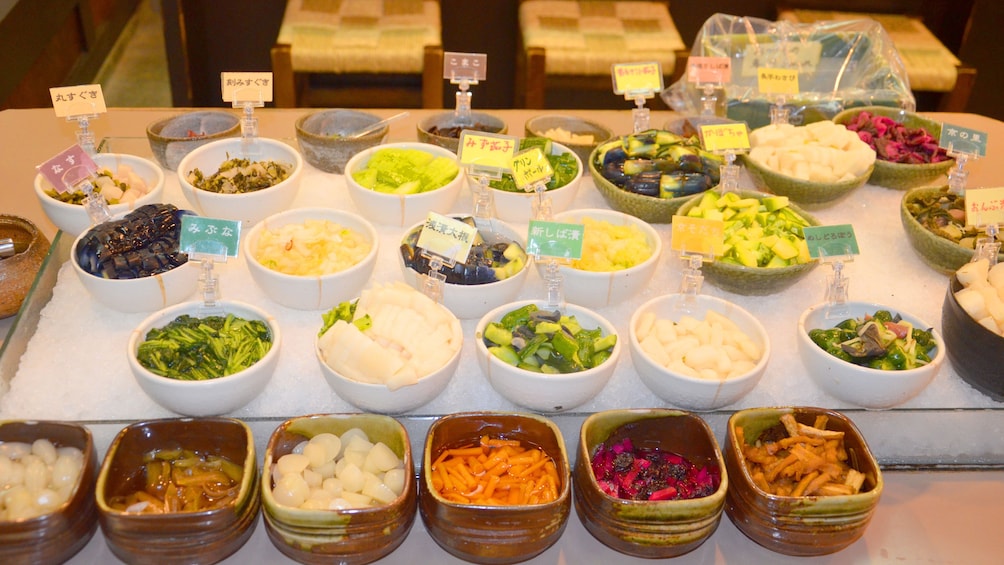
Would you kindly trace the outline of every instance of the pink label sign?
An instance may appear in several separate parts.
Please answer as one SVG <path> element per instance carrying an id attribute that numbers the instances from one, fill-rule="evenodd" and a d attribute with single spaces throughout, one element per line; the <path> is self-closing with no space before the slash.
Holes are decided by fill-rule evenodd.
<path id="1" fill-rule="evenodd" d="M 95 173 L 98 168 L 95 162 L 80 146 L 75 144 L 46 161 L 37 167 L 38 172 L 60 193 L 66 192 L 73 186 L 85 178 Z"/>

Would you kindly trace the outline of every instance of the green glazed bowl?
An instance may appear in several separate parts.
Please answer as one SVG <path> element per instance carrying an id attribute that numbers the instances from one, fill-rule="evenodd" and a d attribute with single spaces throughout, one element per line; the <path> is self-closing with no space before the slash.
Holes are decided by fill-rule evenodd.
<path id="1" fill-rule="evenodd" d="M 605 178 L 595 164 L 598 147 L 590 155 L 588 161 L 588 167 L 596 187 L 610 207 L 617 211 L 632 215 L 649 223 L 671 223 L 673 217 L 682 205 L 690 199 L 692 195 L 666 199 L 638 194 L 622 189 Z"/>
<path id="2" fill-rule="evenodd" d="M 758 190 L 786 196 L 792 201 L 805 206 L 817 206 L 825 204 L 831 204 L 847 195 L 867 182 L 875 167 L 871 167 L 863 174 L 851 179 L 834 183 L 817 182 L 800 179 L 775 171 L 752 159 L 747 155 L 742 155 L 741 159 Z"/>
<path id="3" fill-rule="evenodd" d="M 726 495 L 725 511 L 734 525 L 748 537 L 763 547 L 782 554 L 798 556 L 814 556 L 835 553 L 851 544 L 862 536 L 878 504 L 884 485 L 881 471 L 864 438 L 849 418 L 835 411 L 811 407 L 772 408 L 756 408 L 737 411 L 729 418 L 723 451 L 730 482 Z M 745 458 L 737 429 L 742 428 L 745 441 L 751 443 L 757 440 L 763 431 L 778 424 L 782 415 L 791 412 L 799 423 L 813 425 L 816 415 L 828 416 L 827 430 L 844 431 L 844 442 L 850 466 L 866 476 L 861 492 L 856 494 L 827 496 L 780 496 L 767 493 L 755 484 Z"/>
<path id="4" fill-rule="evenodd" d="M 813 260 L 807 263 L 778 268 L 749 267 L 717 261 L 705 263 L 702 268 L 702 273 L 706 280 L 721 289 L 735 294 L 760 296 L 777 293 L 793 285 L 804 277 L 818 265 L 818 261 Z M 700 202 L 701 195 L 695 195 L 678 209 L 677 215 L 685 215 Z M 795 204 L 789 204 L 790 208 L 807 220 L 810 225 L 815 226 L 820 225 L 819 221 Z M 757 191 L 739 190 L 739 195 L 744 198 L 763 198 L 773 195 Z"/>
<path id="5" fill-rule="evenodd" d="M 725 494 L 729 486 L 723 458 L 713 433 L 701 418 L 689 412 L 665 409 L 637 409 L 633 410 L 610 410 L 591 414 L 581 426 L 576 462 L 573 473 L 575 510 L 588 532 L 605 545 L 627 555 L 657 559 L 675 557 L 691 551 L 706 541 L 717 528 L 724 508 Z M 609 440 L 618 441 L 627 436 L 636 447 L 654 448 L 679 454 L 698 467 L 717 467 L 720 471 L 721 481 L 717 489 L 709 496 L 687 500 L 669 500 L 657 501 L 620 499 L 606 494 L 599 488 L 590 462 L 596 447 Z"/>
<path id="6" fill-rule="evenodd" d="M 876 159 L 875 167 L 868 181 L 870 184 L 900 190 L 906 190 L 928 184 L 948 173 L 956 160 L 951 159 L 937 163 L 923 164 L 916 165 L 890 162 Z M 866 111 L 876 115 L 889 117 L 899 123 L 912 128 L 922 127 L 936 139 L 940 139 L 942 124 L 911 112 L 898 108 L 883 106 L 867 106 L 842 111 L 833 118 L 834 123 L 846 124 L 852 121 L 859 113 Z"/>
<path id="7" fill-rule="evenodd" d="M 926 264 L 941 273 L 950 276 L 963 265 L 971 261 L 974 254 L 974 250 L 937 235 L 930 231 L 919 222 L 910 211 L 911 204 L 946 193 L 947 187 L 923 187 L 911 189 L 904 194 L 900 207 L 900 213 L 901 221 L 909 241 L 913 248 Z M 1004 252 L 998 255 L 998 261 L 1004 261 Z"/>

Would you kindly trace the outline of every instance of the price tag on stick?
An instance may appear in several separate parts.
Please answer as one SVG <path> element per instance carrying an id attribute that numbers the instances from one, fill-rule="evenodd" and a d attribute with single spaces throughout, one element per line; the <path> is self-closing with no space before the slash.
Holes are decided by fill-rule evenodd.
<path id="1" fill-rule="evenodd" d="M 485 173 L 494 178 L 499 178 L 502 172 L 506 172 L 510 170 L 512 159 L 520 145 L 515 137 L 505 135 L 463 130 L 459 139 L 458 154 L 460 165 L 467 168 L 471 174 Z"/>
<path id="2" fill-rule="evenodd" d="M 643 131 L 649 128 L 650 111 L 645 106 L 645 99 L 654 97 L 656 93 L 663 90 L 663 78 L 660 64 L 656 62 L 644 62 L 640 63 L 618 63 L 613 65 L 611 70 L 614 93 L 623 95 L 626 100 L 634 100 L 636 105 L 632 112 L 635 132 Z"/>
<path id="3" fill-rule="evenodd" d="M 724 252 L 724 221 L 684 216 L 675 216 L 671 225 L 671 249 L 682 253 L 693 254 L 698 254 L 710 257 L 721 256 Z"/>
<path id="4" fill-rule="evenodd" d="M 543 220 L 530 220 L 527 243 L 527 253 L 537 258 L 544 257 L 568 260 L 576 260 L 581 258 L 583 241 L 584 228 L 582 224 L 556 222 Z"/>
<path id="5" fill-rule="evenodd" d="M 213 268 L 216 261 L 226 262 L 228 258 L 238 256 L 241 225 L 239 221 L 219 219 L 190 215 L 184 215 L 181 219 L 181 228 L 179 236 L 179 249 L 187 253 L 191 259 L 199 261 L 201 266 L 200 285 L 203 296 L 203 304 L 200 308 L 200 315 L 221 315 L 222 309 L 218 303 L 218 278 L 214 275 Z"/>
<path id="6" fill-rule="evenodd" d="M 517 188 L 526 191 L 533 190 L 534 185 L 547 182 L 554 174 L 552 166 L 540 147 L 534 147 L 517 155 L 511 159 L 511 169 L 514 182 Z"/>
<path id="7" fill-rule="evenodd" d="M 454 263 L 466 261 L 477 234 L 477 228 L 466 223 L 431 211 L 427 217 L 419 235 L 416 246 Z"/>
<path id="8" fill-rule="evenodd" d="M 192 215 L 183 215 L 178 247 L 195 259 L 199 259 L 204 256 L 216 260 L 225 261 L 229 258 L 238 256 L 241 222 L 234 220 L 218 219 Z"/>
<path id="9" fill-rule="evenodd" d="M 841 225 L 819 226 L 807 226 L 802 229 L 810 257 L 822 259 L 829 257 L 852 256 L 860 253 L 852 225 L 848 224 Z"/>
<path id="10" fill-rule="evenodd" d="M 988 138 L 988 133 L 976 130 L 945 123 L 943 123 L 939 140 L 939 146 L 951 153 L 964 153 L 974 157 L 985 157 Z"/>
<path id="11" fill-rule="evenodd" d="M 826 300 L 828 304 L 825 315 L 827 319 L 846 318 L 845 305 L 848 299 L 849 278 L 844 275 L 844 263 L 852 261 L 859 251 L 853 227 L 849 224 L 826 226 L 808 226 L 803 228 L 803 233 L 810 257 L 818 259 L 823 263 L 830 265 L 832 272 L 828 277 L 826 292 Z"/>
<path id="12" fill-rule="evenodd" d="M 55 113 L 57 117 L 91 116 L 108 112 L 103 96 L 103 92 L 100 84 L 88 84 L 84 85 L 50 88 L 50 95 Z"/>
<path id="13" fill-rule="evenodd" d="M 89 123 L 91 119 L 95 119 L 98 115 L 107 112 L 101 86 L 97 84 L 76 86 L 50 88 L 50 94 L 55 112 L 57 117 L 64 117 L 69 121 L 74 121 L 78 123 L 79 129 L 76 133 L 77 142 L 87 153 L 92 155 L 96 153 L 94 133 L 89 129 Z"/>
<path id="14" fill-rule="evenodd" d="M 97 172 L 98 166 L 91 157 L 78 145 L 73 145 L 38 166 L 37 170 L 53 187 L 60 194 L 67 192 L 81 181 Z"/>
<path id="15" fill-rule="evenodd" d="M 731 59 L 728 57 L 689 57 L 687 61 L 687 81 L 700 84 L 722 84 L 731 82 Z"/>

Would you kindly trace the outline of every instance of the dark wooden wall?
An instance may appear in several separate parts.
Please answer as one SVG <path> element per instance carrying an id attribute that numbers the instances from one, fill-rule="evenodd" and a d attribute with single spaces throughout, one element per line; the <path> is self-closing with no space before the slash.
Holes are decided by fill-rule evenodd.
<path id="1" fill-rule="evenodd" d="M 51 106 L 50 87 L 91 83 L 138 4 L 139 0 L 13 0 L 0 6 L 0 50 L 3 62 L 0 69 L 0 109 L 42 107 Z"/>

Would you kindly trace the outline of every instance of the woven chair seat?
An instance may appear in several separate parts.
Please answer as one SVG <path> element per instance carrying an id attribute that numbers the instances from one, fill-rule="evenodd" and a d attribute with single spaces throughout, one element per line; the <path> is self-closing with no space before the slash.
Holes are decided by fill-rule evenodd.
<path id="1" fill-rule="evenodd" d="M 422 73 L 425 45 L 441 45 L 440 6 L 436 0 L 289 0 L 276 43 L 290 45 L 292 64 L 295 72 L 328 73 Z"/>
<path id="2" fill-rule="evenodd" d="M 612 64 L 625 62 L 658 61 L 665 72 L 672 71 L 676 63 L 676 51 L 686 48 L 670 16 L 666 2 L 622 1 L 527 0 L 520 4 L 519 19 L 524 48 L 540 47 L 546 50 L 545 71 L 548 75 L 610 75 Z"/>

